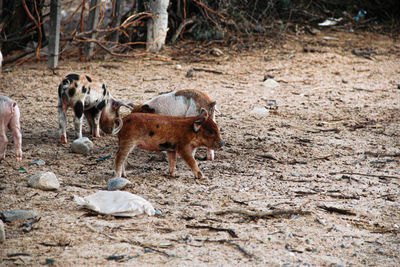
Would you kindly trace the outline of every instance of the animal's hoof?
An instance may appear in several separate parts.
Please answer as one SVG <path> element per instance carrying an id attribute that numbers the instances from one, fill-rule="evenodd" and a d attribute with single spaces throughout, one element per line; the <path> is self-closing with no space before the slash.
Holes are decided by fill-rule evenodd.
<path id="1" fill-rule="evenodd" d="M 60 141 L 62 144 L 67 144 L 67 140 L 66 136 L 61 136 Z"/>

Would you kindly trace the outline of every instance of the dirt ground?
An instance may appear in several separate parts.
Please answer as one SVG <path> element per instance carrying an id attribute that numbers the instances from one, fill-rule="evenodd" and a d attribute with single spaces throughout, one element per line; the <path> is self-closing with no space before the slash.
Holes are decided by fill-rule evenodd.
<path id="1" fill-rule="evenodd" d="M 22 265 L 35 266 L 54 260 L 55 266 L 147 266 L 151 265 L 186 266 L 362 266 L 400 266 L 400 88 L 400 41 L 376 34 L 326 32 L 302 37 L 290 36 L 280 43 L 268 42 L 239 54 L 222 47 L 223 56 L 197 53 L 192 58 L 179 56 L 183 48 L 168 48 L 158 57 L 135 59 L 108 58 L 84 63 L 73 60 L 62 60 L 56 73 L 46 69 L 46 62 L 28 63 L 0 74 L 0 93 L 14 98 L 20 106 L 23 132 L 23 164 L 15 163 L 13 148 L 9 143 L 7 159 L 0 164 L 0 210 L 25 209 L 37 211 L 40 218 L 31 231 L 24 232 L 20 222 L 5 223 L 6 241 L 0 245 L 0 266 Z M 117 137 L 105 136 L 94 139 L 94 150 L 88 155 L 72 154 L 70 146 L 59 143 L 57 113 L 57 87 L 63 76 L 71 72 L 95 75 L 106 81 L 115 98 L 129 102 L 140 103 L 166 91 L 193 88 L 203 90 L 216 100 L 221 113 L 216 119 L 227 145 L 216 153 L 215 161 L 203 161 L 205 149 L 198 151 L 199 165 L 207 179 L 196 181 L 188 167 L 179 159 L 176 178 L 167 177 L 168 165 L 161 154 L 138 150 L 132 152 L 128 161 L 128 179 L 133 183 L 125 189 L 150 201 L 161 214 L 156 216 L 140 215 L 131 219 L 97 215 L 79 208 L 73 200 L 73 195 L 86 196 L 106 188 L 107 180 L 112 177 L 113 159 L 97 162 L 99 158 L 114 154 L 117 148 Z M 60 191 L 48 192 L 28 187 L 27 178 L 40 171 L 53 171 L 62 183 Z M 270 75 L 279 83 L 279 87 L 271 89 L 262 84 L 265 75 Z M 195 71 L 194 77 L 186 77 L 187 71 L 193 67 L 217 70 L 223 74 Z M 302 210 L 288 215 L 262 216 L 266 212 L 277 212 Z M 73 140 L 72 110 L 70 111 L 68 129 L 69 141 Z M 251 111 L 265 106 L 271 108 L 268 114 L 260 115 Z M 45 160 L 46 166 L 29 165 L 36 159 Z M 199 51 L 211 51 L 211 47 L 199 47 Z M 90 137 L 86 126 L 84 135 Z M 21 165 L 27 172 L 18 171 Z"/>

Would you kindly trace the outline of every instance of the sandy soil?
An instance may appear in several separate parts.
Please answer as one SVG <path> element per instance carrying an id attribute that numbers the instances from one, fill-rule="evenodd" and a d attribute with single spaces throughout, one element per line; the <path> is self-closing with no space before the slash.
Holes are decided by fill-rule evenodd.
<path id="1" fill-rule="evenodd" d="M 22 111 L 23 142 L 23 163 L 16 164 L 11 143 L 6 161 L 0 164 L 0 211 L 12 209 L 27 209 L 36 211 L 41 218 L 30 232 L 25 233 L 19 222 L 5 224 L 7 241 L 0 245 L 0 265 L 40 265 L 53 258 L 56 266 L 141 266 L 158 265 L 181 266 L 361 266 L 400 266 L 400 179 L 400 60 L 400 42 L 385 36 L 370 34 L 321 33 L 317 36 L 289 37 L 281 43 L 265 42 L 263 46 L 239 54 L 223 47 L 224 55 L 217 57 L 207 53 L 212 49 L 198 47 L 195 58 L 180 56 L 184 48 L 166 49 L 161 56 L 145 59 L 117 59 L 108 57 L 88 63 L 63 60 L 55 73 L 46 69 L 45 62 L 24 64 L 0 75 L 0 92 L 17 100 Z M 116 136 L 103 136 L 94 140 L 95 146 L 90 155 L 73 155 L 69 145 L 59 144 L 57 114 L 57 86 L 63 76 L 69 72 L 89 73 L 105 80 L 116 98 L 129 102 L 140 103 L 166 91 L 191 88 L 201 89 L 217 100 L 221 114 L 216 118 L 227 146 L 216 154 L 216 160 L 212 162 L 199 160 L 200 168 L 209 180 L 195 181 L 191 172 L 182 161 L 178 162 L 176 179 L 166 176 L 168 165 L 160 154 L 136 150 L 129 156 L 128 179 L 133 183 L 126 190 L 149 200 L 163 215 L 157 216 L 142 215 L 126 219 L 97 215 L 79 208 L 73 201 L 73 195 L 86 196 L 106 188 L 107 180 L 112 177 L 113 159 L 97 162 L 98 158 L 114 154 L 117 148 Z M 28 187 L 27 180 L 31 175 L 44 170 L 54 172 L 62 183 L 61 191 L 47 192 Z M 257 213 L 298 209 L 307 213 L 261 218 L 234 213 L 240 211 Z M 266 116 L 252 113 L 253 108 L 268 106 L 272 99 L 278 104 Z M 262 85 L 264 75 L 271 75 L 281 85 L 277 88 L 269 89 Z M 189 79 L 185 73 L 192 67 L 219 70 L 222 74 L 198 71 Z M 324 207 L 348 210 L 349 215 L 325 211 Z M 68 128 L 69 140 L 73 139 L 72 115 L 70 111 Z M 46 166 L 28 165 L 35 159 L 45 159 Z M 362 58 L 351 52 L 355 47 L 359 53 L 367 52 L 371 59 Z M 203 226 L 228 229 L 232 231 L 214 231 Z M 198 152 L 199 159 L 205 155 L 205 149 Z M 14 253 L 28 253 L 21 256 L 10 255 Z M 218 216 L 218 211 L 229 211 Z M 112 254 L 121 256 L 108 259 Z M 26 173 L 17 170 L 22 166 Z"/>

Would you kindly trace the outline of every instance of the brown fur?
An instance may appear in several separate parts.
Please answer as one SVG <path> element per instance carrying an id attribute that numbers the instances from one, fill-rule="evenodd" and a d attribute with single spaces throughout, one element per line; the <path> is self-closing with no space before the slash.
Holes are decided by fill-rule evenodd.
<path id="1" fill-rule="evenodd" d="M 115 157 L 115 168 L 117 177 L 121 176 L 125 176 L 124 164 L 127 157 L 134 147 L 138 147 L 146 150 L 157 151 L 167 151 L 170 165 L 169 174 L 175 176 L 175 169 L 178 153 L 191 169 L 194 174 L 195 178 L 202 178 L 203 176 L 193 156 L 193 150 L 198 147 L 203 146 L 213 149 L 219 149 L 224 143 L 220 136 L 218 128 L 214 121 L 209 117 L 207 112 L 204 109 L 200 116 L 192 117 L 180 117 L 166 116 L 157 114 L 133 113 L 123 118 L 123 125 L 121 129 L 118 133 L 119 147 Z"/>

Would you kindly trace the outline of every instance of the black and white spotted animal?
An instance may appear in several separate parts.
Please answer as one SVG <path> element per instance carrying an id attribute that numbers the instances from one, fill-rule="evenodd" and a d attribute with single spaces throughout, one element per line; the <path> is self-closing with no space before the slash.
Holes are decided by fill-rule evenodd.
<path id="1" fill-rule="evenodd" d="M 106 133 L 111 133 L 115 126 L 115 120 L 119 115 L 119 110 L 121 106 L 131 107 L 124 103 L 113 99 L 105 83 L 98 80 L 88 75 L 68 74 L 59 85 L 58 90 L 59 101 L 58 102 L 58 114 L 60 139 L 61 143 L 67 143 L 66 126 L 67 122 L 66 115 L 68 108 L 72 107 L 75 115 L 74 122 L 76 137 L 78 138 L 82 137 L 82 117 L 85 116 L 89 124 L 91 133 L 95 137 L 100 137 L 100 129 Z"/>

